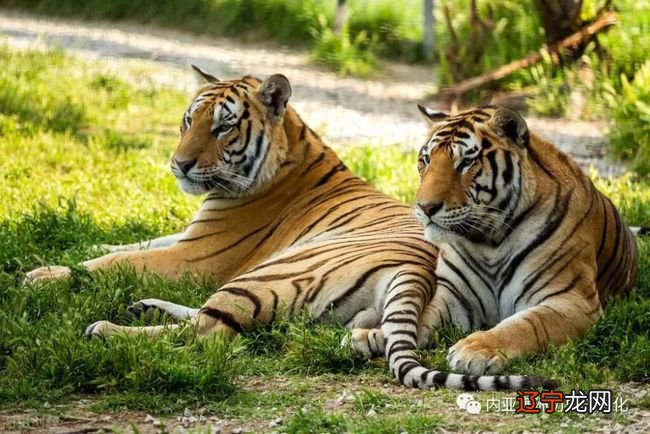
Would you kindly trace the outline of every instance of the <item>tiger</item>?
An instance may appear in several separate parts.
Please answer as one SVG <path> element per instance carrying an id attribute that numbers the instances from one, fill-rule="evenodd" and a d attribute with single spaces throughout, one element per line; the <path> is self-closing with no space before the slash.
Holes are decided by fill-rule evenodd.
<path id="1" fill-rule="evenodd" d="M 438 249 L 424 238 L 424 231 L 411 206 L 391 198 L 353 174 L 288 103 L 292 90 L 287 77 L 277 73 L 263 80 L 249 76 L 223 81 L 198 67 L 192 67 L 202 83 L 182 118 L 179 143 L 171 159 L 171 170 L 184 193 L 206 196 L 196 214 L 183 232 L 135 244 L 113 247 L 109 254 L 80 263 L 91 272 L 127 265 L 138 273 L 149 272 L 174 280 L 186 275 L 212 277 L 218 289 L 201 307 L 189 307 L 154 298 L 139 300 L 129 308 L 138 314 L 153 308 L 165 312 L 179 322 L 153 326 L 131 327 L 101 320 L 89 325 L 85 335 L 107 337 L 117 334 L 160 336 L 168 329 L 195 330 L 198 336 L 233 335 L 306 311 L 314 319 L 343 325 L 350 331 L 344 344 L 354 352 L 370 357 L 387 356 L 390 372 L 406 386 L 423 388 L 516 389 L 548 385 L 547 379 L 533 376 L 471 376 L 422 368 L 417 381 L 406 381 L 407 370 L 417 362 L 415 350 L 429 345 L 436 313 L 432 308 L 435 291 L 435 273 Z M 53 266 L 35 269 L 26 275 L 29 282 L 44 282 L 72 275 L 69 267 Z"/>
<path id="2" fill-rule="evenodd" d="M 519 113 L 505 107 L 488 105 L 451 115 L 420 105 L 419 109 L 429 125 L 427 138 L 418 155 L 419 186 L 416 195 L 416 215 L 424 228 L 426 240 L 438 246 L 433 326 L 452 322 L 468 331 L 479 329 L 449 348 L 447 361 L 450 368 L 457 372 L 473 375 L 492 375 L 506 368 L 510 360 L 541 351 L 550 344 L 558 346 L 581 336 L 596 323 L 607 303 L 615 296 L 626 296 L 637 283 L 638 255 L 635 233 L 624 223 L 613 203 L 595 187 L 591 180 L 571 158 L 555 146 L 529 130 L 527 123 Z M 418 372 L 407 372 L 404 380 L 411 381 Z"/>

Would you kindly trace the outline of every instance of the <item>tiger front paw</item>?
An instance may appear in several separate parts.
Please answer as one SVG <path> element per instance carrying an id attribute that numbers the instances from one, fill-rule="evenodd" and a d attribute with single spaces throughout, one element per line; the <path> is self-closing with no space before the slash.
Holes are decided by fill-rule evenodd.
<path id="1" fill-rule="evenodd" d="M 502 350 L 495 346 L 494 341 L 487 332 L 482 331 L 478 331 L 459 341 L 450 348 L 447 359 L 449 367 L 453 370 L 460 373 L 475 375 L 492 375 L 500 373 L 507 367 L 509 363 Z"/>
<path id="2" fill-rule="evenodd" d="M 86 337 L 107 337 L 115 333 L 118 326 L 108 321 L 104 320 L 100 320 L 93 323 L 87 327 L 84 333 Z"/>
<path id="3" fill-rule="evenodd" d="M 350 347 L 353 352 L 369 358 L 384 356 L 385 350 L 385 340 L 383 331 L 380 329 L 366 329 L 358 328 L 352 330 L 345 340 L 346 341 L 345 345 Z"/>
<path id="4" fill-rule="evenodd" d="M 27 273 L 25 279 L 25 283 L 39 283 L 63 279 L 68 278 L 71 274 L 71 268 L 64 266 L 48 266 L 35 269 Z"/>

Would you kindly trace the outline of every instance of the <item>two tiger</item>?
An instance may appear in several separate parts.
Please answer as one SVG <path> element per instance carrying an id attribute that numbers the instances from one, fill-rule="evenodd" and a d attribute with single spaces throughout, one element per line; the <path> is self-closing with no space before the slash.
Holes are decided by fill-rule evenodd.
<path id="1" fill-rule="evenodd" d="M 420 185 L 415 210 L 387 196 L 354 175 L 287 104 L 292 91 L 286 76 L 274 75 L 262 81 L 252 77 L 221 81 L 195 66 L 195 71 L 204 82 L 183 117 L 180 142 L 170 165 L 184 192 L 208 195 L 184 233 L 115 248 L 113 253 L 82 263 L 89 270 L 104 270 L 120 263 L 175 279 L 186 273 L 212 276 L 221 287 L 198 309 L 155 299 L 141 300 L 134 309 L 158 308 L 178 319 L 190 319 L 201 335 L 223 332 L 230 335 L 306 309 L 312 317 L 325 320 L 333 315 L 350 330 L 350 346 L 359 353 L 387 358 L 391 372 L 403 385 L 422 388 L 449 387 L 477 390 L 515 389 L 553 386 L 544 378 L 521 376 L 495 376 L 507 366 L 508 359 L 539 351 L 548 343 L 561 344 L 584 333 L 597 320 L 609 296 L 627 293 L 636 282 L 637 253 L 635 240 L 612 205 L 567 156 L 529 131 L 523 118 L 506 108 L 485 107 L 451 116 L 419 107 L 431 126 L 428 141 L 419 154 Z M 448 362 L 454 373 L 429 370 L 416 361 L 415 349 L 428 347 L 433 329 L 454 323 L 468 330 L 491 327 L 462 339 L 449 350 Z M 106 336 L 117 333 L 157 335 L 180 325 L 127 327 L 100 320 L 87 328 L 86 334 Z M 31 282 L 62 278 L 71 274 L 67 267 L 42 267 L 27 274 Z"/>

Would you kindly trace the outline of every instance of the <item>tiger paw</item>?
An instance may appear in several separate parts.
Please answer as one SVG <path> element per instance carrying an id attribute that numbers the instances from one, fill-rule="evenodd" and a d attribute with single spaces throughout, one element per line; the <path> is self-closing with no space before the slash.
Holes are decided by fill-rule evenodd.
<path id="1" fill-rule="evenodd" d="M 499 373 L 505 369 L 508 365 L 508 361 L 503 351 L 495 346 L 488 332 L 478 331 L 459 341 L 450 348 L 447 359 L 449 367 L 456 372 L 474 375 L 481 375 L 485 374 L 492 375 Z"/>
<path id="2" fill-rule="evenodd" d="M 63 279 L 69 277 L 71 274 L 71 270 L 69 267 L 61 266 L 47 266 L 45 267 L 41 267 L 31 271 L 26 274 L 25 281 L 27 283 L 39 283 Z"/>
<path id="3" fill-rule="evenodd" d="M 383 332 L 381 329 L 366 329 L 359 328 L 351 330 L 348 340 L 348 344 L 355 353 L 363 355 L 369 358 L 383 356 L 385 352 L 385 340 Z"/>
<path id="4" fill-rule="evenodd" d="M 93 323 L 87 327 L 84 333 L 86 337 L 107 337 L 115 333 L 117 326 L 109 321 L 101 320 Z"/>

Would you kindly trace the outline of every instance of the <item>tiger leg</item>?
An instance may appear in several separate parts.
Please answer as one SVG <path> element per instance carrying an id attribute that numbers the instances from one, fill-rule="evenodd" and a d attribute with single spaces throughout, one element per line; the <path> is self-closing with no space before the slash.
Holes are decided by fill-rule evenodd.
<path id="1" fill-rule="evenodd" d="M 86 328 L 85 335 L 107 337 L 118 333 L 135 336 L 143 334 L 152 337 L 156 337 L 168 330 L 177 329 L 184 324 L 174 324 L 138 327 L 124 326 L 117 325 L 105 320 L 97 321 Z M 195 309 L 185 306 L 157 299 L 147 299 L 136 302 L 127 309 L 136 315 L 151 309 L 158 309 L 168 314 L 174 318 L 180 320 L 192 319 L 191 323 L 195 323 L 197 314 L 200 309 Z"/>
<path id="2" fill-rule="evenodd" d="M 253 329 L 258 326 L 271 324 L 278 318 L 288 318 L 302 311 L 306 304 L 306 298 L 312 288 L 308 287 L 298 288 L 284 278 L 273 280 L 265 281 L 264 276 L 248 274 L 243 274 L 233 281 L 223 286 L 204 303 L 195 317 L 197 321 L 199 335 L 208 335 L 221 332 L 233 336 L 245 330 Z"/>
<path id="3" fill-rule="evenodd" d="M 164 247 L 168 247 L 174 244 L 184 237 L 184 233 L 179 233 L 157 238 L 124 245 L 118 245 L 102 244 L 96 247 L 106 250 L 110 252 L 146 250 Z"/>
<path id="4" fill-rule="evenodd" d="M 182 324 L 173 324 L 153 326 L 134 327 L 117 325 L 109 321 L 101 320 L 94 323 L 88 326 L 85 331 L 85 335 L 90 337 L 94 336 L 103 337 L 108 337 L 117 334 L 123 334 L 131 336 L 144 335 L 154 338 L 159 336 L 165 332 L 179 328 Z"/>
<path id="5" fill-rule="evenodd" d="M 284 279 L 265 281 L 258 276 L 243 274 L 234 281 L 223 286 L 206 301 L 200 309 L 196 310 L 182 306 L 186 312 L 195 311 L 190 323 L 197 326 L 197 332 L 199 336 L 205 336 L 221 333 L 229 336 L 233 336 L 246 329 L 251 329 L 258 325 L 271 324 L 278 315 L 288 316 L 301 311 L 305 303 L 305 298 L 310 288 L 303 288 L 299 293 L 293 285 Z M 153 337 L 158 336 L 166 330 L 178 328 L 177 324 L 162 326 L 140 327 L 131 327 L 119 326 L 106 321 L 98 321 L 87 329 L 87 335 L 100 335 L 105 337 L 118 333 L 124 333 L 130 335 L 144 334 Z M 159 300 L 153 303 L 160 306 Z"/>
<path id="6" fill-rule="evenodd" d="M 351 331 L 350 338 L 351 348 L 356 352 L 371 358 L 385 355 L 386 340 L 384 329 L 391 322 L 399 323 L 404 320 L 400 314 L 414 314 L 417 319 L 416 336 L 416 342 L 417 348 L 425 348 L 428 344 L 432 335 L 430 331 L 443 325 L 443 317 L 439 300 L 434 297 L 427 302 L 431 293 L 430 285 L 423 278 L 419 269 L 415 270 L 401 270 L 392 281 L 392 285 L 388 290 L 384 312 L 383 327 L 379 323 L 377 328 L 356 328 Z M 420 307 L 426 303 L 424 310 Z M 390 311 L 387 316 L 386 309 Z"/>
<path id="7" fill-rule="evenodd" d="M 597 295 L 590 299 L 577 292 L 568 292 L 549 297 L 537 305 L 522 310 L 503 320 L 493 328 L 486 331 L 478 331 L 461 340 L 451 347 L 448 356 L 449 367 L 459 372 L 479 375 L 484 373 L 493 374 L 500 372 L 508 365 L 508 360 L 514 358 L 541 351 L 550 343 L 560 345 L 580 336 L 595 323 L 603 311 Z"/>
<path id="8" fill-rule="evenodd" d="M 385 354 L 385 337 L 382 328 L 353 328 L 348 339 L 353 351 L 369 358 L 378 357 L 383 357 Z M 417 335 L 417 348 L 427 348 L 433 335 L 432 331 L 447 324 L 437 299 L 427 305 L 418 320 Z M 342 345 L 349 344 L 346 340 Z"/>
<path id="9" fill-rule="evenodd" d="M 136 315 L 147 312 L 150 310 L 158 310 L 163 312 L 178 320 L 183 320 L 192 318 L 198 313 L 199 309 L 197 308 L 193 308 L 159 299 L 151 298 L 147 299 L 144 299 L 137 302 L 128 307 L 127 310 Z"/>
<path id="10" fill-rule="evenodd" d="M 119 264 L 127 264 L 133 266 L 139 272 L 148 271 L 158 275 L 173 279 L 179 278 L 188 268 L 185 264 L 185 260 L 188 256 L 185 247 L 180 247 L 177 243 L 167 247 L 159 248 L 151 250 L 123 251 L 111 253 L 82 263 L 81 265 L 90 271 L 103 270 L 109 269 Z M 71 273 L 71 268 L 62 266 L 45 266 L 27 273 L 25 281 L 33 283 L 61 279 L 69 277 Z"/>

